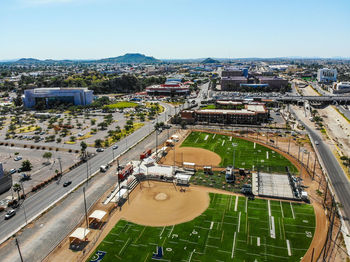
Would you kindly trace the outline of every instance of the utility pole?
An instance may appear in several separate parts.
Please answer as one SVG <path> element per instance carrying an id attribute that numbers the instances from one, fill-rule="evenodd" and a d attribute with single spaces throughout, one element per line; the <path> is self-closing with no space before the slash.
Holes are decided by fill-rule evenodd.
<path id="1" fill-rule="evenodd" d="M 22 203 L 24 214 L 26 225 L 28 224 L 27 219 L 25 208 L 24 203 L 24 199 Z M 24 191 L 23 182 L 21 181 L 22 190 L 23 192 L 23 197 L 24 195 Z"/>
<path id="2" fill-rule="evenodd" d="M 61 161 L 61 157 L 58 157 L 60 168 L 60 173 L 62 177 L 62 168 Z"/>
<path id="3" fill-rule="evenodd" d="M 23 262 L 24 261 L 21 253 L 20 247 L 16 236 L 15 239 L 15 243 L 17 247 L 19 254 L 21 262 Z"/>
<path id="4" fill-rule="evenodd" d="M 86 228 L 89 228 L 89 226 L 87 212 L 86 198 L 85 191 L 85 187 L 83 187 L 84 202 L 85 212 L 86 226 Z"/>
<path id="5" fill-rule="evenodd" d="M 86 164 L 87 170 L 86 175 L 87 179 L 86 177 L 87 180 L 86 181 L 88 185 L 89 173 L 88 164 L 88 160 L 87 160 Z"/>

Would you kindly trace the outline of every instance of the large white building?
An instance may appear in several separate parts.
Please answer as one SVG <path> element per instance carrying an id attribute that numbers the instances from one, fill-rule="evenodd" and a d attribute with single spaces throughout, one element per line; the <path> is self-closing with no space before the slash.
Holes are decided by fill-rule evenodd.
<path id="1" fill-rule="evenodd" d="M 318 82 L 329 83 L 336 82 L 337 80 L 337 71 L 336 69 L 322 68 L 324 69 L 319 69 L 317 73 L 317 78 Z"/>
<path id="2" fill-rule="evenodd" d="M 48 108 L 53 107 L 59 104 L 76 105 L 87 105 L 93 103 L 93 91 L 86 88 L 37 88 L 31 89 L 24 90 L 23 101 L 25 108 L 31 108 L 35 107 L 39 103 L 41 103 Z"/>
<path id="3" fill-rule="evenodd" d="M 334 83 L 333 87 L 331 91 L 335 94 L 345 93 L 349 93 L 350 91 L 350 82 L 340 82 L 338 83 Z"/>

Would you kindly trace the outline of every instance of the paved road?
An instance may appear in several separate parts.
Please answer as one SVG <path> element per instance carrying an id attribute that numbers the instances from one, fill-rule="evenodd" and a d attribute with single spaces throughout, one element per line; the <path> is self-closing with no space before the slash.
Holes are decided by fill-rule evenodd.
<path id="1" fill-rule="evenodd" d="M 342 213 L 345 218 L 350 218 L 350 184 L 347 178 L 337 160 L 328 145 L 324 143 L 322 139 L 317 132 L 308 126 L 301 120 L 299 120 L 305 127 L 307 131 L 314 141 L 318 141 L 319 143 L 315 150 L 317 150 L 324 164 L 330 180 L 333 187 L 336 195 L 338 199 L 342 206 Z M 345 222 L 348 229 L 350 228 L 349 220 Z"/>
<path id="2" fill-rule="evenodd" d="M 0 217 L 0 239 L 1 243 L 5 240 L 3 239 L 17 230 L 17 229 L 25 224 L 25 216 L 28 220 L 40 214 L 44 209 L 48 207 L 61 196 L 67 193 L 71 187 L 63 187 L 62 183 L 68 180 L 72 181 L 73 186 L 83 181 L 87 176 L 87 165 L 84 164 L 64 175 L 60 185 L 52 183 L 35 194 L 27 198 L 24 202 L 24 207 L 22 206 L 14 217 L 9 220 L 4 220 L 4 211 Z M 114 150 L 115 157 L 116 156 L 124 151 L 124 150 L 129 148 L 150 133 L 153 129 L 154 123 L 146 123 L 144 126 L 132 134 L 117 143 L 118 149 Z M 100 169 L 100 165 L 104 165 L 112 159 L 113 152 L 111 147 L 100 153 L 88 162 L 88 173 L 89 175 Z M 164 119 L 166 113 L 168 116 L 173 114 L 174 112 L 171 105 L 166 104 L 162 104 L 166 109 L 159 118 Z"/>

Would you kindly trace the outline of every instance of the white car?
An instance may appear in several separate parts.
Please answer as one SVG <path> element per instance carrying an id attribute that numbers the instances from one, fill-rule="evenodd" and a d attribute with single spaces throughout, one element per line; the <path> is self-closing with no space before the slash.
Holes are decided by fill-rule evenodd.
<path id="1" fill-rule="evenodd" d="M 22 160 L 22 157 L 20 156 L 16 156 L 14 159 L 14 161 L 17 161 Z"/>

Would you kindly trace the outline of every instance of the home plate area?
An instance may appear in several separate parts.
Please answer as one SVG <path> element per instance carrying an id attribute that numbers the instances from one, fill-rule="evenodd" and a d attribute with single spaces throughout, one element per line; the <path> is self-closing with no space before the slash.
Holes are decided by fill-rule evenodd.
<path id="1" fill-rule="evenodd" d="M 225 195 L 210 193 L 210 204 L 207 210 L 192 221 L 176 225 L 161 227 L 153 227 L 134 224 L 124 220 L 119 221 L 97 248 L 93 255 L 88 261 L 168 261 L 247 261 L 299 261 L 306 252 L 312 240 L 315 226 L 315 219 L 313 207 L 307 204 L 258 199 L 252 200 L 241 196 Z M 104 253 L 101 259 L 93 260 L 97 255 Z"/>

